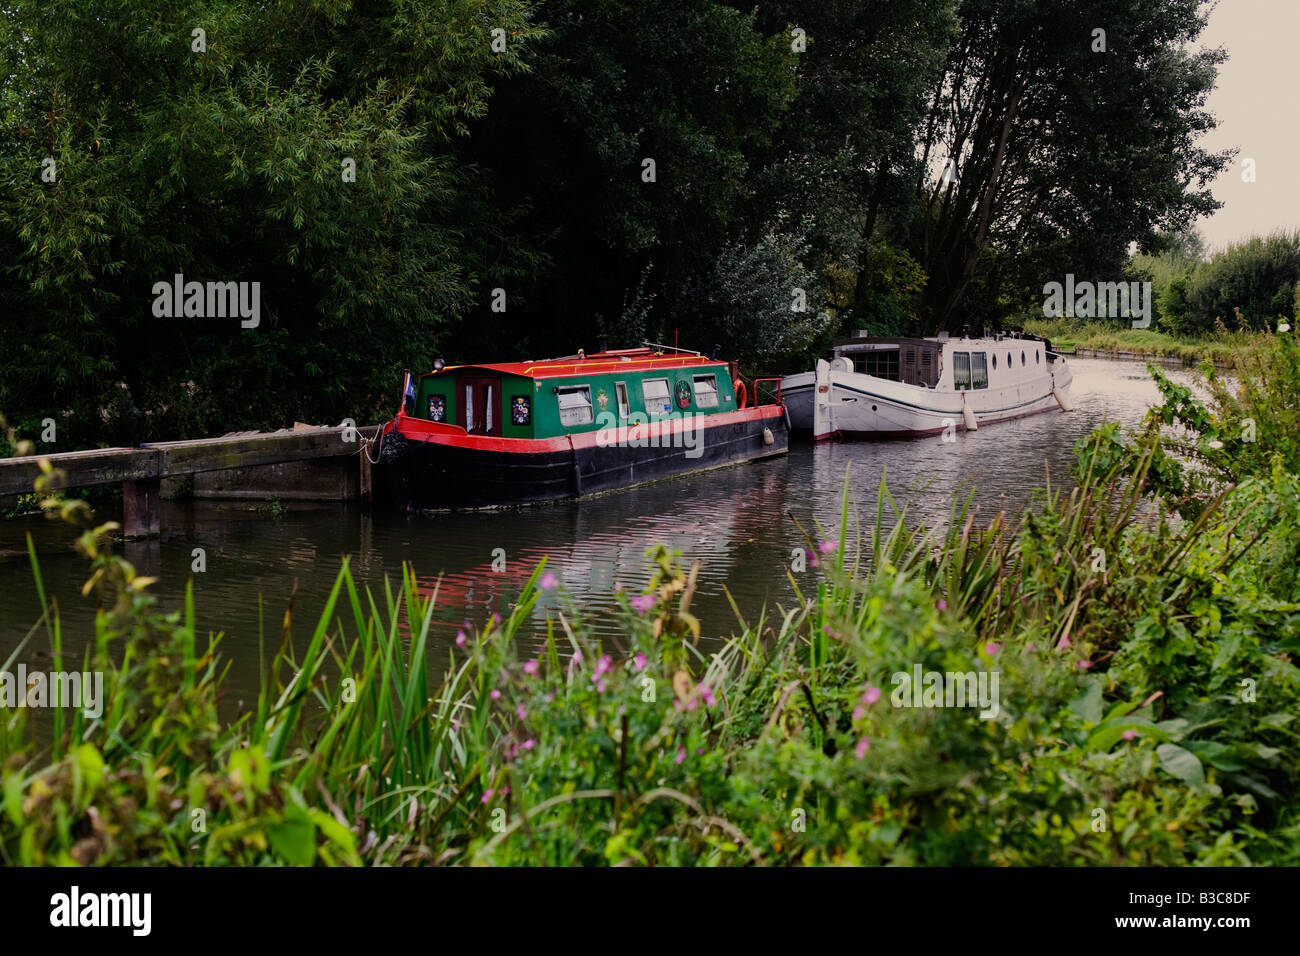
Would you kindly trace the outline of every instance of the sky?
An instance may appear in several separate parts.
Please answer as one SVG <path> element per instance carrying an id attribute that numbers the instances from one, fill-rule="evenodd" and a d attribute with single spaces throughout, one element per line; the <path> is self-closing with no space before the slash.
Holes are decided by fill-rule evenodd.
<path id="1" fill-rule="evenodd" d="M 1220 0 L 1199 40 L 1202 47 L 1225 47 L 1229 58 L 1219 69 L 1217 87 L 1209 97 L 1207 107 L 1221 124 L 1198 142 L 1211 152 L 1233 147 L 1240 148 L 1236 159 L 1213 184 L 1212 193 L 1225 205 L 1211 217 L 1199 219 L 1196 225 L 1210 252 L 1255 234 L 1263 235 L 1279 229 L 1300 230 L 1300 104 L 1296 95 L 1300 84 L 1300 0 Z M 1244 159 L 1255 159 L 1255 182 L 1243 182 Z"/>

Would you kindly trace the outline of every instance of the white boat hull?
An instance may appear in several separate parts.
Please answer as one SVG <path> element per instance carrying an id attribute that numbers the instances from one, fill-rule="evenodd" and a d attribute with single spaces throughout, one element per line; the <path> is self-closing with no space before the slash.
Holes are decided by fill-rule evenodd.
<path id="1" fill-rule="evenodd" d="M 1062 358 L 1052 362 L 1044 362 L 1042 371 L 1001 385 L 991 381 L 987 388 L 954 390 L 907 384 L 848 370 L 820 361 L 817 371 L 788 376 L 782 380 L 781 391 L 794 430 L 812 431 L 815 438 L 899 438 L 941 433 L 949 429 L 962 430 L 1068 407 L 1067 395 L 1073 374 Z"/>

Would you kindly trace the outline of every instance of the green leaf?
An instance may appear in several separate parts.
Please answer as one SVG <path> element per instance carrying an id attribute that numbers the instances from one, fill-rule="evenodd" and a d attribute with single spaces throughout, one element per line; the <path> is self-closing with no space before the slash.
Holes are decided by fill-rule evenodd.
<path id="1" fill-rule="evenodd" d="M 95 746 L 89 743 L 84 743 L 75 750 L 74 757 L 88 787 L 88 795 L 98 789 L 104 777 L 105 764 L 99 752 Z"/>
<path id="2" fill-rule="evenodd" d="M 1187 741 L 1187 748 L 1195 754 L 1198 758 L 1219 770 L 1226 771 L 1238 771 L 1246 769 L 1247 765 L 1238 758 L 1235 747 L 1216 741 Z"/>
<path id="3" fill-rule="evenodd" d="M 5 810 L 11 822 L 16 826 L 21 825 L 23 819 L 22 814 L 23 781 L 21 773 L 7 772 L 3 777 L 4 804 Z"/>
<path id="4" fill-rule="evenodd" d="M 1168 742 L 1157 747 L 1157 756 L 1163 769 L 1168 773 L 1176 777 L 1196 791 L 1206 791 L 1206 785 L 1203 766 L 1195 754 L 1183 747 Z"/>
<path id="5" fill-rule="evenodd" d="M 1103 702 L 1102 686 L 1099 678 L 1091 677 L 1086 680 L 1088 687 L 1069 704 L 1070 710 L 1077 714 L 1087 723 L 1095 725 L 1101 721 Z"/>
<path id="6" fill-rule="evenodd" d="M 266 832 L 268 840 L 273 850 L 289 864 L 299 866 L 309 866 L 315 861 L 316 851 L 316 826 L 309 816 L 291 804 L 285 818 L 267 827 Z"/>

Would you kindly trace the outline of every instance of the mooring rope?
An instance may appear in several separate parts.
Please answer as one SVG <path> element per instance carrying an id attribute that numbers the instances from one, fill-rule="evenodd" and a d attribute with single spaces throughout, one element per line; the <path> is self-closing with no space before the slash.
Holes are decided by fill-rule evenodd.
<path id="1" fill-rule="evenodd" d="M 384 436 L 382 425 L 375 438 L 362 437 L 361 447 L 358 451 L 366 456 L 367 460 L 372 464 L 378 464 L 382 451 L 382 444 Z M 377 445 L 375 457 L 371 458 L 367 449 L 373 445 Z"/>

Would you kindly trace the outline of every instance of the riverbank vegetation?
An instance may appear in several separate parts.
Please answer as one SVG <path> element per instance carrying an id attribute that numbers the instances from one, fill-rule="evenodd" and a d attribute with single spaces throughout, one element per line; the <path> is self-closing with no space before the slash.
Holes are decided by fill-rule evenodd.
<path id="1" fill-rule="evenodd" d="M 1153 285 L 1155 327 L 1177 336 L 1221 336 L 1227 333 L 1266 330 L 1300 311 L 1300 232 L 1279 231 L 1265 237 L 1255 236 L 1207 256 L 1193 234 L 1184 241 L 1172 243 L 1161 253 L 1135 255 L 1130 263 L 1133 274 Z"/>
<path id="2" fill-rule="evenodd" d="M 1231 387 L 1211 373 L 1208 404 L 1152 369 L 1165 399 L 1133 435 L 1109 424 L 1078 442 L 1075 488 L 1049 487 L 1019 519 L 1001 513 L 981 528 L 958 500 L 941 535 L 916 526 L 881 483 L 873 510 L 859 511 L 847 486 L 839 526 L 821 529 L 805 520 L 809 569 L 791 573 L 794 600 L 735 623 L 699 620 L 692 611 L 695 572 L 662 548 L 651 554 L 641 593 L 620 593 L 621 637 L 602 643 L 586 629 L 583 610 L 564 603 L 539 626 L 533 609 L 555 580 L 539 565 L 507 617 L 466 625 L 447 661 L 431 667 L 426 650 L 434 601 L 416 588 L 414 573 L 376 588 L 360 587 L 345 562 L 322 609 L 288 606 L 256 699 L 223 716 L 220 643 L 197 635 L 192 594 L 177 612 L 158 609 L 146 580 L 111 552 L 111 525 L 95 526 L 83 503 L 48 500 L 50 510 L 86 526 L 79 541 L 100 606 L 85 662 L 67 660 L 57 606 L 47 600 L 33 555 L 34 586 L 43 609 L 28 639 L 48 642 L 54 665 L 105 671 L 106 702 L 97 720 L 68 708 L 40 732 L 26 710 L 0 710 L 0 860 L 36 864 L 920 864 L 1300 865 L 1300 674 L 1292 660 L 1300 646 L 1300 348 L 1285 334 Z M 990 695 L 973 706 L 939 706 L 895 676 L 961 674 Z"/>
<path id="3" fill-rule="evenodd" d="M 1055 348 L 1071 351 L 1075 349 L 1093 350 L 1120 355 L 1175 359 L 1186 365 L 1198 365 L 1205 360 L 1219 366 L 1232 367 L 1270 349 L 1271 333 L 1244 330 L 1211 332 L 1204 334 L 1178 334 L 1160 331 L 1154 328 L 1138 329 L 1119 323 L 1074 319 L 1037 319 L 1024 322 L 1026 330 L 1034 334 L 1045 336 Z"/>

